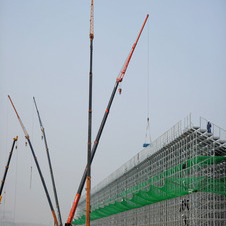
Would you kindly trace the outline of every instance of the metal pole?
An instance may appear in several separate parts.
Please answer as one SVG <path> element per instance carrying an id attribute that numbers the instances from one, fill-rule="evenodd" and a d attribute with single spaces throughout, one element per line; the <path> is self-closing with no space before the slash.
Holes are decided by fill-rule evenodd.
<path id="1" fill-rule="evenodd" d="M 45 181 L 40 168 L 37 158 L 35 155 L 35 153 L 29 138 L 27 138 L 32 154 L 35 161 L 36 165 L 37 168 L 42 182 L 46 195 L 51 211 L 54 219 L 55 225 L 58 226 L 58 223 L 55 213 L 50 197 L 46 186 Z"/>
<path id="2" fill-rule="evenodd" d="M 15 144 L 15 143 L 18 139 L 18 137 L 17 135 L 14 139 L 13 137 L 13 142 L 11 150 L 9 154 L 9 158 L 8 159 L 6 167 L 5 165 L 5 170 L 1 185 L 0 190 L 0 203 L 1 205 L 2 193 L 3 189 L 7 174 L 9 167 L 9 166 L 13 152 Z"/>
<path id="3" fill-rule="evenodd" d="M 91 164 L 94 157 L 96 150 L 98 146 L 101 135 L 105 124 L 112 104 L 119 82 L 117 81 L 115 84 L 111 97 L 104 115 L 97 135 L 91 152 Z M 87 166 L 84 172 L 78 189 L 73 204 L 68 220 L 65 226 L 69 226 L 73 225 L 71 223 L 73 219 L 81 194 L 86 180 L 87 174 Z"/>
<path id="4" fill-rule="evenodd" d="M 86 193 L 87 191 L 86 204 L 86 226 L 90 226 L 90 200 L 91 182 L 91 143 L 92 125 L 92 65 L 93 47 L 93 36 L 90 35 L 90 64 L 89 83 L 89 101 L 88 120 L 88 137 L 87 164 L 87 186 Z"/>
<path id="5" fill-rule="evenodd" d="M 57 212 L 58 210 L 58 215 L 59 225 L 62 226 L 62 222 L 60 208 L 58 200 L 57 192 L 55 183 L 53 171 L 50 157 L 49 150 L 47 143 L 47 141 L 44 127 L 43 126 L 39 112 L 37 106 L 34 96 L 33 98 L 34 102 L 38 116 L 39 121 L 41 130 L 43 135 L 45 145 L 48 161 L 51 177 L 52 183 L 54 194 L 56 204 Z"/>

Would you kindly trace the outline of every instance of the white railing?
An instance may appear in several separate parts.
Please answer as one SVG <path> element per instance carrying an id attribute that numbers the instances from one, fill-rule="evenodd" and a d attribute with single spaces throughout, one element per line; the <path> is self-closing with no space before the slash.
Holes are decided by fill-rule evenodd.
<path id="1" fill-rule="evenodd" d="M 178 137 L 183 133 L 192 127 L 191 114 L 190 114 L 184 118 L 184 123 L 182 123 L 182 120 L 177 123 L 171 128 L 159 137 L 154 141 L 147 147 L 142 150 L 128 161 L 124 164 L 121 167 L 111 174 L 101 182 L 92 189 L 91 194 L 93 194 L 99 191 L 106 186 L 121 176 L 125 173 L 133 168 L 143 161 L 148 157 L 152 155 L 165 146 L 174 140 Z M 84 195 L 81 200 L 81 202 L 85 199 Z"/>
<path id="2" fill-rule="evenodd" d="M 191 114 L 190 114 L 183 119 L 185 120 L 182 120 L 177 123 L 171 128 L 155 140 L 147 147 L 142 150 L 128 161 L 124 164 L 118 169 L 111 174 L 96 186 L 92 189 L 91 193 L 94 194 L 102 189 L 117 179 L 130 170 L 135 167 L 143 161 L 148 157 L 152 155 L 171 142 L 181 135 L 185 132 L 192 128 L 194 128 L 193 125 L 192 121 Z M 226 130 L 223 129 L 211 122 L 212 126 L 211 131 L 214 137 L 219 137 L 220 140 L 225 141 L 226 139 Z M 199 128 L 203 130 L 207 130 L 207 122 L 209 121 L 202 117 L 200 117 Z M 85 200 L 85 196 L 81 197 L 81 202 Z"/>
<path id="3" fill-rule="evenodd" d="M 222 128 L 216 125 L 210 121 L 211 125 L 211 132 L 215 138 L 216 137 L 220 139 L 218 140 L 226 141 L 226 130 L 225 130 Z M 202 117 L 200 117 L 200 128 L 204 130 L 207 130 L 207 124 L 209 120 L 206 119 Z"/>

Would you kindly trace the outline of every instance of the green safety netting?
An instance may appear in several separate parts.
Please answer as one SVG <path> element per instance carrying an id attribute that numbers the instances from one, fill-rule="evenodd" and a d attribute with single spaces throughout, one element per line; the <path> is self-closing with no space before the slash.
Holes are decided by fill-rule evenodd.
<path id="1" fill-rule="evenodd" d="M 158 202 L 169 199 L 199 191 L 200 192 L 208 192 L 221 194 L 226 196 L 226 187 L 225 178 L 219 179 L 215 179 L 207 177 L 183 177 L 182 163 L 154 177 L 131 188 L 124 192 L 119 194 L 118 197 L 124 197 L 119 201 L 107 200 L 114 203 L 107 204 L 102 207 L 97 208 L 98 206 L 96 206 L 94 211 L 91 212 L 90 219 L 94 220 L 129 210 Z M 226 157 L 218 156 L 212 157 L 202 156 L 198 156 L 185 162 L 188 170 L 189 170 L 189 167 L 193 166 L 199 163 L 199 167 L 204 167 L 211 164 L 219 162 L 226 159 Z M 85 214 L 77 219 L 74 220 L 73 224 L 80 225 L 85 223 Z M 160 187 L 151 183 L 163 179 L 164 185 Z M 179 177 L 168 177 L 171 175 L 177 173 L 175 172 L 179 172 Z M 129 199 L 125 197 L 128 193 L 132 193 L 132 197 L 133 198 Z M 148 190 L 143 190 L 141 189 L 148 185 Z"/>

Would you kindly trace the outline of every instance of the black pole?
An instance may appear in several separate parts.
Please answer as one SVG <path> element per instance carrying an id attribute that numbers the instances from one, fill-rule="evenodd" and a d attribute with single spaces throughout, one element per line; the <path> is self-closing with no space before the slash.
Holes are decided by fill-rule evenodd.
<path id="1" fill-rule="evenodd" d="M 60 208 L 58 200 L 57 192 L 54 178 L 54 174 L 53 173 L 51 161 L 49 152 L 49 148 L 48 148 L 46 136 L 44 127 L 43 126 L 39 112 L 37 106 L 34 96 L 33 98 L 34 102 L 38 116 L 39 121 L 41 130 L 43 135 L 45 145 L 48 161 L 51 177 L 52 183 L 54 194 L 56 204 L 57 212 L 58 210 L 58 215 L 59 225 L 62 226 L 62 222 Z"/>
<path id="2" fill-rule="evenodd" d="M 119 82 L 116 82 L 108 104 L 100 126 L 94 143 L 91 153 L 91 163 L 92 163 L 94 156 L 96 152 L 97 146 L 98 148 L 99 141 L 105 125 L 106 121 L 108 117 L 109 113 L 114 97 L 117 90 L 117 88 L 119 84 Z M 81 195 L 85 182 L 85 180 L 87 175 L 87 171 L 86 168 L 84 172 L 77 192 L 80 196 Z"/>
<path id="3" fill-rule="evenodd" d="M 9 167 L 9 166 L 13 152 L 15 144 L 15 143 L 18 139 L 18 135 L 17 137 L 13 138 L 13 142 L 11 150 L 9 154 L 9 158 L 8 159 L 6 167 L 5 165 L 5 170 L 1 185 L 0 190 L 0 203 L 1 205 L 2 194 L 1 196 L 3 189 L 6 178 Z"/>
<path id="4" fill-rule="evenodd" d="M 28 141 L 31 151 L 37 167 L 39 173 L 44 189 L 44 190 L 46 194 L 47 199 L 52 213 L 54 220 L 54 221 L 56 225 L 57 226 L 58 224 L 55 213 L 50 197 L 46 186 L 45 181 L 40 168 L 37 158 L 35 155 L 35 153 L 29 138 L 26 137 L 26 138 Z"/>
<path id="5" fill-rule="evenodd" d="M 99 143 L 100 138 L 106 122 L 113 100 L 119 84 L 119 81 L 116 81 L 115 85 L 112 92 L 110 99 L 108 104 L 100 126 L 91 152 L 91 160 L 90 164 L 92 163 L 95 153 Z M 65 223 L 65 226 L 69 226 L 73 225 L 71 223 L 77 206 L 81 196 L 83 190 L 87 175 L 87 165 L 85 169 L 76 195 L 69 217 L 67 221 L 67 223 Z"/>
<path id="6" fill-rule="evenodd" d="M 90 201 L 91 183 L 91 151 L 92 145 L 91 141 L 92 137 L 92 76 L 92 70 L 93 44 L 93 34 L 90 34 L 90 64 L 89 83 L 89 101 L 88 120 L 88 136 L 87 155 L 87 187 L 86 206 L 86 226 L 89 226 L 90 224 Z"/>
<path id="7" fill-rule="evenodd" d="M 90 65 L 89 82 L 89 103 L 88 120 L 88 144 L 87 161 L 88 164 L 87 169 L 87 176 L 91 176 L 91 147 L 92 149 L 91 143 L 92 125 L 92 76 L 92 65 L 93 47 L 93 38 L 91 38 L 90 41 Z"/>

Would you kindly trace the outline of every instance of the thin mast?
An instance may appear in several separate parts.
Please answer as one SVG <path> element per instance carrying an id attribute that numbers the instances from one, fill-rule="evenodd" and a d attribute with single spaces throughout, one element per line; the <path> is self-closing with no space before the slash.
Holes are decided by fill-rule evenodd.
<path id="1" fill-rule="evenodd" d="M 31 142 L 29 138 L 29 136 L 23 124 L 21 119 L 20 118 L 12 101 L 9 95 L 8 96 L 8 97 L 12 105 L 17 116 L 23 130 L 25 135 L 25 139 L 26 138 L 28 142 L 34 159 L 40 176 L 44 189 L 44 190 L 46 194 L 47 199 L 52 213 L 55 225 L 58 226 L 58 223 L 52 203 L 47 189 L 44 178 L 41 171 L 38 161 L 33 148 Z"/>
<path id="2" fill-rule="evenodd" d="M 60 208 L 58 200 L 57 192 L 55 183 L 53 171 L 50 157 L 49 150 L 47 143 L 47 141 L 44 127 L 43 126 L 37 105 L 34 96 L 33 98 L 37 113 L 40 125 L 40 129 L 41 129 L 44 139 L 45 146 L 48 160 L 49 166 L 51 177 L 52 183 L 54 194 L 58 216 L 59 225 L 62 226 L 62 222 Z"/>
<path id="3" fill-rule="evenodd" d="M 87 173 L 86 186 L 87 184 L 86 193 L 87 191 L 86 198 L 86 226 L 90 226 L 90 202 L 91 182 L 91 146 L 92 122 L 92 67 L 93 53 L 93 49 L 94 29 L 94 11 L 93 0 L 91 0 L 90 20 L 90 35 L 89 33 L 90 41 L 90 64 L 89 83 L 89 101 L 88 120 L 88 136 L 87 155 Z"/>
<path id="4" fill-rule="evenodd" d="M 124 66 L 122 70 L 117 78 L 108 104 L 100 126 L 95 140 L 92 148 L 91 155 L 91 164 L 93 159 L 97 148 L 99 143 L 100 138 L 106 122 L 112 103 L 119 84 L 122 81 L 125 74 L 131 58 L 135 48 L 137 44 L 143 29 L 149 16 L 150 15 L 147 15 L 139 34 L 136 41 L 132 47 L 132 48 Z M 66 226 L 70 226 L 72 222 L 78 203 L 80 199 L 81 195 L 85 182 L 87 175 L 87 167 L 84 171 L 80 184 L 71 209 L 67 222 L 65 225 Z"/>
<path id="5" fill-rule="evenodd" d="M 6 178 L 9 167 L 9 166 L 13 152 L 15 144 L 15 143 L 18 139 L 18 137 L 17 135 L 14 139 L 13 137 L 13 142 L 11 150 L 9 154 L 9 158 L 8 159 L 6 167 L 5 165 L 5 170 L 1 185 L 0 190 L 0 203 L 1 205 L 2 194 L 1 196 L 3 189 Z"/>

